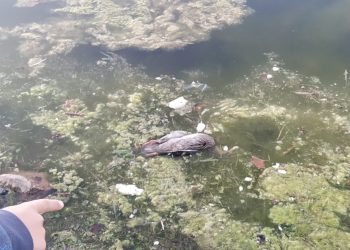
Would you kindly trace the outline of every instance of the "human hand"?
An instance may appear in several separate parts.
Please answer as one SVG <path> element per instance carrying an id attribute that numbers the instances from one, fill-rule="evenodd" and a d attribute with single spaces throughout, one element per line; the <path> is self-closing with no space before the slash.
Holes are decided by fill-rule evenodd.
<path id="1" fill-rule="evenodd" d="M 18 217 L 24 224 L 27 228 L 31 235 L 33 242 L 34 250 L 41 250 L 46 249 L 45 230 L 43 223 L 44 223 L 44 219 L 42 215 L 47 212 L 51 212 L 61 210 L 64 206 L 63 202 L 58 200 L 42 199 L 38 199 L 40 200 L 35 200 L 27 202 L 17 205 L 4 208 L 6 210 L 12 213 Z"/>

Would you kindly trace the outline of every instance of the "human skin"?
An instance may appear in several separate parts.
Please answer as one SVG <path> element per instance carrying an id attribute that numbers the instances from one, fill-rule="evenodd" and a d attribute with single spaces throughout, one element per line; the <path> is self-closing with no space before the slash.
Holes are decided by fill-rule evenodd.
<path id="1" fill-rule="evenodd" d="M 31 235 L 33 242 L 34 250 L 41 250 L 46 249 L 45 231 L 44 224 L 44 217 L 42 216 L 44 213 L 56 211 L 61 210 L 64 206 L 63 202 L 58 200 L 42 199 L 38 199 L 40 200 L 35 200 L 27 202 L 17 205 L 4 208 L 4 210 L 12 213 L 18 217 L 24 224 L 27 228 Z"/>

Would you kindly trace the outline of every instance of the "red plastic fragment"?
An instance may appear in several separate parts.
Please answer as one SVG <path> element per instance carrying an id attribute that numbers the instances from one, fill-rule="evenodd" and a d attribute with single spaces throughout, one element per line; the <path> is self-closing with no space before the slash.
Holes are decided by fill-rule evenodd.
<path id="1" fill-rule="evenodd" d="M 265 167 L 265 160 L 259 158 L 255 156 L 252 156 L 251 161 L 251 162 L 256 168 L 260 169 L 264 169 Z"/>

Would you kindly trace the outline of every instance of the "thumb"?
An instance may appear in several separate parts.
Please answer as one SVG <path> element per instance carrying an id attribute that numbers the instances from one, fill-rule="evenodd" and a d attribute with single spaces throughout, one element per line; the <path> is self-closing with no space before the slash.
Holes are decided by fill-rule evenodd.
<path id="1" fill-rule="evenodd" d="M 34 200 L 29 202 L 25 202 L 27 203 L 26 205 L 32 208 L 38 212 L 39 214 L 43 214 L 47 212 L 51 212 L 60 210 L 64 207 L 64 203 L 63 202 L 59 200 L 44 199 L 40 199 L 38 200 Z"/>

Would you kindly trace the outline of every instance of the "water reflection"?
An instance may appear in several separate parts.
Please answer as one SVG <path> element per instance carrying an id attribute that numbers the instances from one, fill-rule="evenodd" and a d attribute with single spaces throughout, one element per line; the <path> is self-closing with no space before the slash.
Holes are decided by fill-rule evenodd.
<path id="1" fill-rule="evenodd" d="M 133 49 L 126 49 L 119 52 L 132 63 L 146 65 L 149 72 L 155 75 L 164 73 L 180 75 L 185 70 L 200 70 L 210 76 L 206 79 L 211 86 L 224 85 L 230 82 L 234 78 L 248 73 L 252 66 L 261 63 L 263 59 L 262 54 L 266 52 L 273 51 L 281 55 L 288 67 L 306 74 L 319 76 L 323 80 L 343 84 L 344 81 L 342 75 L 345 69 L 350 67 L 350 49 L 348 45 L 350 41 L 350 17 L 347 12 L 350 7 L 350 3 L 346 1 L 315 0 L 306 2 L 301 0 L 294 1 L 282 0 L 269 0 L 264 2 L 258 1 L 249 1 L 249 5 L 255 10 L 254 14 L 246 18 L 242 25 L 226 28 L 221 31 L 213 31 L 209 41 L 187 46 L 183 50 L 171 51 L 156 50 L 152 52 Z"/>

